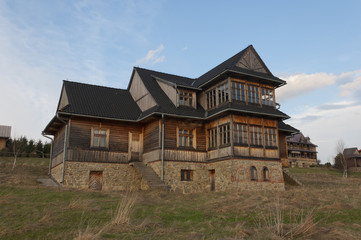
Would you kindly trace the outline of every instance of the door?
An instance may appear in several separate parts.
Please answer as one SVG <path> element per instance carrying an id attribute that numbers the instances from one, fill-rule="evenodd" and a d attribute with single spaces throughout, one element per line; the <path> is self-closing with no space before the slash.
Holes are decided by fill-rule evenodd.
<path id="1" fill-rule="evenodd" d="M 211 191 L 215 191 L 215 170 L 213 169 L 214 170 L 209 170 L 210 176 L 210 183 Z"/>
<path id="2" fill-rule="evenodd" d="M 142 134 L 129 132 L 129 145 L 128 156 L 128 160 L 133 161 L 139 161 L 140 159 L 140 154 L 141 142 Z"/>
<path id="3" fill-rule="evenodd" d="M 90 171 L 89 178 L 89 189 L 96 190 L 102 190 L 102 171 Z"/>

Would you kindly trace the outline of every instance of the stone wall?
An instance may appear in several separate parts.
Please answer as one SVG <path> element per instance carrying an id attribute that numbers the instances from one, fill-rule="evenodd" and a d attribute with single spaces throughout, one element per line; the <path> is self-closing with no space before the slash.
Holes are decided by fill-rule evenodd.
<path id="1" fill-rule="evenodd" d="M 215 171 L 214 178 L 216 191 L 221 191 L 256 190 L 284 190 L 284 180 L 283 178 L 281 162 L 275 161 L 245 160 L 243 159 L 231 159 L 212 163 L 199 163 L 185 162 L 165 161 L 164 172 L 164 179 L 166 184 L 170 186 L 173 191 L 181 191 L 185 193 L 190 192 L 211 191 L 211 170 Z M 192 181 L 181 181 L 181 170 L 193 170 L 193 177 Z M 160 177 L 161 175 L 161 161 L 155 161 L 157 162 L 148 163 Z M 250 170 L 251 166 L 256 167 L 258 177 L 256 181 L 251 181 L 250 176 Z M 269 178 L 265 181 L 263 179 L 262 172 L 264 167 L 267 167 L 269 174 Z"/>
<path id="2" fill-rule="evenodd" d="M 317 166 L 317 160 L 315 159 L 304 159 L 294 158 L 290 158 L 288 159 L 289 163 L 289 167 L 304 167 Z"/>
<path id="3" fill-rule="evenodd" d="M 89 189 L 89 177 L 91 171 L 98 171 L 102 172 L 102 190 L 108 191 L 113 190 L 144 190 L 148 189 L 148 185 L 146 183 L 133 167 L 128 164 L 110 163 L 98 163 L 80 162 L 66 161 L 65 173 L 63 187 L 70 187 L 82 189 Z"/>

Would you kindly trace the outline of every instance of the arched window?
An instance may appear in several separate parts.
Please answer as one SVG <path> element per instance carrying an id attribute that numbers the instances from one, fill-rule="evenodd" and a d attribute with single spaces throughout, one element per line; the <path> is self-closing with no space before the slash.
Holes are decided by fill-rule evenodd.
<path id="1" fill-rule="evenodd" d="M 267 167 L 264 167 L 262 171 L 263 181 L 269 181 L 269 171 Z"/>
<path id="2" fill-rule="evenodd" d="M 258 180 L 257 171 L 256 167 L 252 166 L 251 165 L 250 171 L 250 175 L 251 181 L 256 181 Z"/>

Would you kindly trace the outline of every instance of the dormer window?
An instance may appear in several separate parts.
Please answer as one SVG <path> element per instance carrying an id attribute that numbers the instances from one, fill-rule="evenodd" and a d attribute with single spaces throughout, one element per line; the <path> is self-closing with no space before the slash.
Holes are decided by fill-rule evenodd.
<path id="1" fill-rule="evenodd" d="M 193 94 L 192 92 L 180 91 L 179 92 L 179 105 L 188 106 L 192 107 L 193 105 Z"/>

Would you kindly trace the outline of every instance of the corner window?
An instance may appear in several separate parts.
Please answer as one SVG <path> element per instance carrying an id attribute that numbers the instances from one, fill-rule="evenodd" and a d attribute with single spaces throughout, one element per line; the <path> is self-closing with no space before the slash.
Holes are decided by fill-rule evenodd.
<path id="1" fill-rule="evenodd" d="M 103 130 L 105 129 L 96 129 L 92 128 L 91 139 L 91 147 L 106 148 L 108 148 L 109 142 L 109 129 Z"/>
<path id="2" fill-rule="evenodd" d="M 182 129 L 178 129 L 178 147 L 194 147 L 193 136 L 193 130 Z"/>
<path id="3" fill-rule="evenodd" d="M 257 171 L 256 167 L 252 166 L 251 165 L 250 172 L 250 177 L 251 181 L 256 181 L 258 180 Z"/>
<path id="4" fill-rule="evenodd" d="M 274 104 L 273 90 L 267 89 L 262 89 L 262 104 L 264 105 L 273 106 Z"/>
<path id="5" fill-rule="evenodd" d="M 180 91 L 179 92 L 179 105 L 188 106 L 192 107 L 193 105 L 193 94 L 192 92 Z"/>
<path id="6" fill-rule="evenodd" d="M 193 170 L 186 170 L 182 169 L 181 172 L 181 181 L 193 181 Z"/>
<path id="7" fill-rule="evenodd" d="M 229 101 L 229 90 L 228 83 L 227 83 L 220 85 L 218 88 L 218 104 L 222 104 L 221 103 Z"/>

